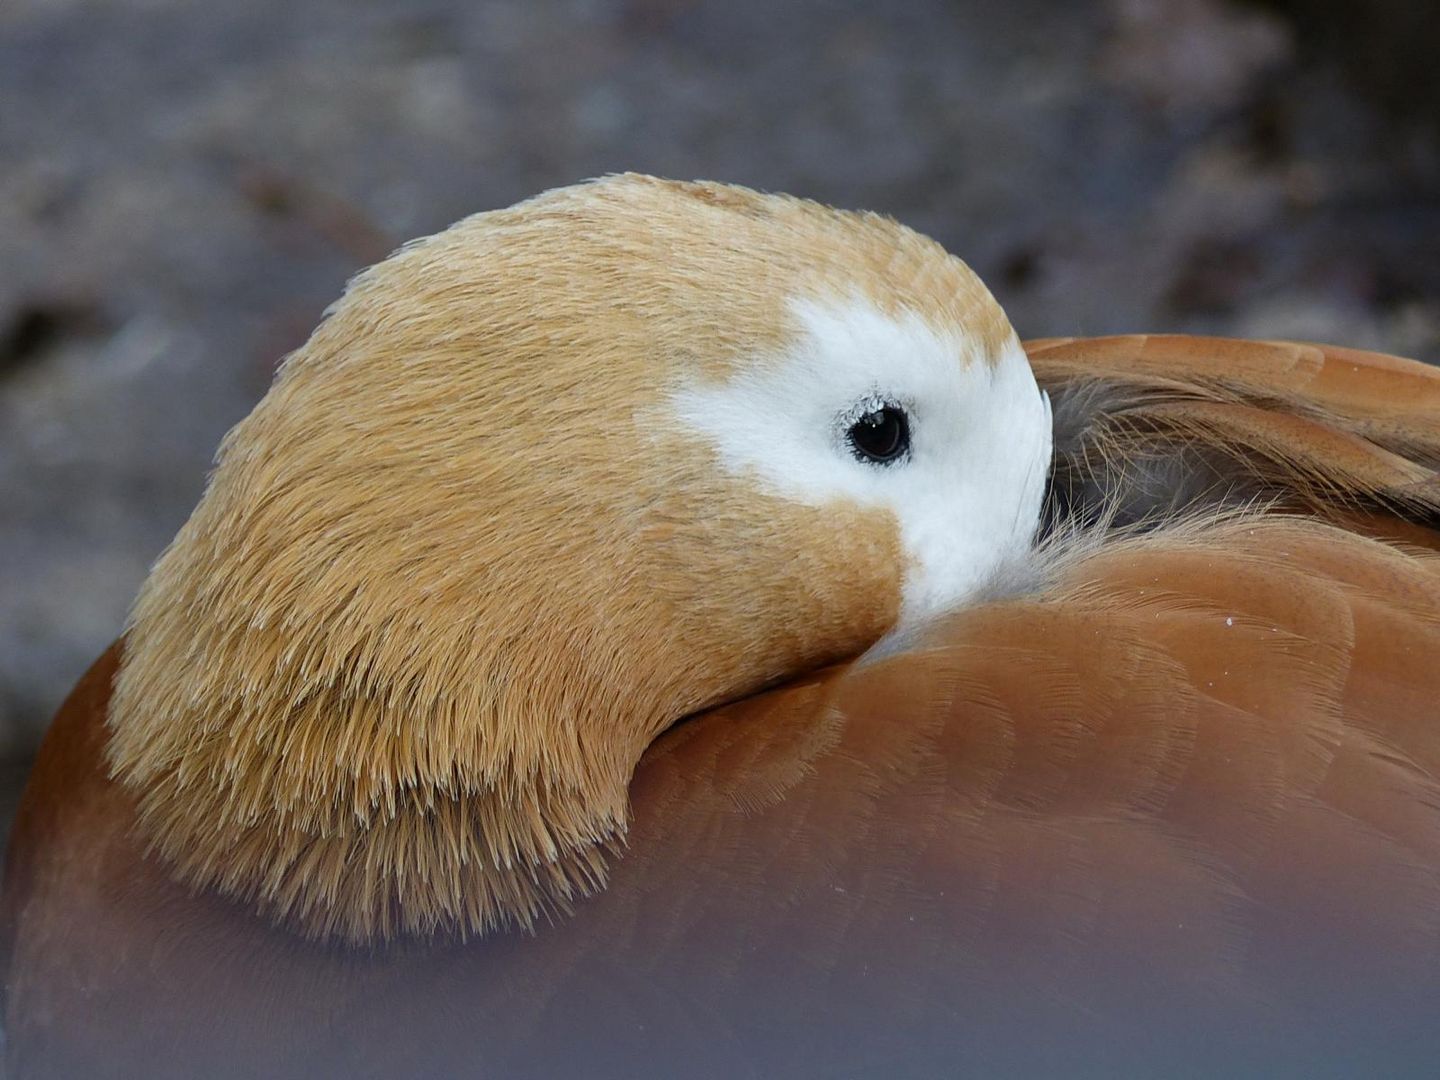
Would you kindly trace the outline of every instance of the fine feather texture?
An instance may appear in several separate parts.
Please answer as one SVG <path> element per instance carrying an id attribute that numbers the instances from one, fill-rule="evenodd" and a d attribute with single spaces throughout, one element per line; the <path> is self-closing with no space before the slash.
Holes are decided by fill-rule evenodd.
<path id="1" fill-rule="evenodd" d="M 10 1056 L 18 1075 L 319 1076 L 799 1076 L 1426 1075 L 1440 1049 L 1433 1023 L 1440 987 L 1440 562 L 1314 521 L 1279 516 L 1132 536 L 1073 559 L 1039 593 L 981 604 L 936 623 L 888 658 L 836 668 L 686 722 L 660 738 L 643 758 L 631 788 L 635 820 L 607 887 L 537 934 L 355 951 L 301 942 L 212 893 L 190 894 L 136 845 L 134 795 L 103 777 L 104 714 L 115 654 L 98 664 L 57 722 L 22 810 L 7 882 L 8 926 L 18 926 L 7 979 Z"/>
<path id="2" fill-rule="evenodd" d="M 1029 348 L 1039 383 L 1053 389 L 1057 458 L 1049 516 L 1053 523 L 1071 516 L 1094 522 L 1102 509 L 1114 523 L 1162 522 L 1176 513 L 1265 503 L 1350 522 L 1369 512 L 1395 511 L 1391 536 L 1404 535 L 1403 520 L 1440 523 L 1440 426 L 1440 392 L 1430 371 L 1412 362 L 1334 347 L 1277 342 L 1240 343 L 1219 339 L 1135 335 L 1115 338 L 1031 342 Z"/>
<path id="3" fill-rule="evenodd" d="M 624 176 L 561 191 L 465 221 L 361 274 L 252 414 L 225 438 L 207 494 L 146 582 L 134 610 L 111 713 L 113 773 L 139 794 L 143 832 L 186 881 L 240 897 L 309 934 L 357 941 L 531 924 L 597 887 L 626 820 L 626 785 L 636 760 L 657 733 L 684 715 L 863 649 L 896 620 L 906 563 L 894 517 L 842 499 L 816 506 L 772 495 L 718 467 L 712 447 L 681 425 L 657 422 L 677 388 L 697 379 L 722 380 L 782 356 L 793 339 L 796 301 L 826 301 L 862 290 L 880 313 L 916 312 L 967 349 L 952 362 L 988 365 L 1015 342 L 1002 312 L 968 268 L 930 241 L 886 219 L 733 188 Z M 1043 405 L 1019 359 L 1037 414 Z"/>
<path id="4" fill-rule="evenodd" d="M 1055 403 L 1055 466 L 1040 544 L 1004 560 L 948 615 L 898 628 L 907 552 L 892 517 L 851 501 L 812 505 L 760 491 L 690 428 L 655 423 L 676 389 L 784 355 L 786 289 L 844 297 L 859 274 L 880 311 L 969 326 L 979 363 L 1004 354 L 1009 326 L 964 266 L 893 223 L 731 189 L 622 177 L 472 220 L 365 274 L 227 443 L 205 499 L 145 587 L 129 635 L 96 664 L 55 719 L 16 819 L 0 912 L 8 1063 L 15 1076 L 241 1076 L 1429 1075 L 1440 1048 L 1440 593 L 1440 373 L 1411 362 L 1322 346 L 1147 336 L 1033 343 L 1034 372 Z"/>

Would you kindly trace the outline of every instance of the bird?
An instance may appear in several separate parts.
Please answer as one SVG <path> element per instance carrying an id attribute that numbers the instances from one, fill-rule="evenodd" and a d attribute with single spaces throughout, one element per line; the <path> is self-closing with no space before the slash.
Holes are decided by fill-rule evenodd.
<path id="1" fill-rule="evenodd" d="M 204 496 L 143 584 L 124 633 L 80 681 L 45 735 L 10 838 L 0 910 L 7 1066 L 12 1076 L 818 1076 L 1433 1075 L 1440 1038 L 1440 374 L 1422 363 L 1334 346 L 1163 335 L 1021 340 L 991 293 L 959 258 L 892 219 L 730 185 L 617 174 L 472 216 L 360 273 L 220 448 Z"/>

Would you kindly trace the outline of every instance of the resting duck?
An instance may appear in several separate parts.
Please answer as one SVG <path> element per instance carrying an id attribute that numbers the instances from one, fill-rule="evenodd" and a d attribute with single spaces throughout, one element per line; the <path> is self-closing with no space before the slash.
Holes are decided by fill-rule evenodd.
<path id="1" fill-rule="evenodd" d="M 624 175 L 552 192 L 415 242 L 356 279 L 259 405 L 224 439 L 206 495 L 144 584 L 125 635 L 79 683 L 46 736 L 11 838 L 3 901 L 5 1027 L 12 1076 L 907 1076 L 1434 1072 L 1440 1037 L 1440 373 L 1414 362 L 1320 346 L 1144 336 L 1021 343 L 990 293 L 961 261 L 894 221 L 728 186 Z"/>

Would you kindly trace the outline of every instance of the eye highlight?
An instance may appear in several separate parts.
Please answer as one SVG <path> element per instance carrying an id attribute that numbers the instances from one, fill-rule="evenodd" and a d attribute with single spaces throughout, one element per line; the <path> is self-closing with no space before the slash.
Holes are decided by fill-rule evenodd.
<path id="1" fill-rule="evenodd" d="M 846 432 L 846 438 L 852 452 L 859 461 L 888 465 L 905 456 L 910 448 L 909 420 L 904 410 L 892 404 L 882 404 L 864 413 L 850 425 Z"/>

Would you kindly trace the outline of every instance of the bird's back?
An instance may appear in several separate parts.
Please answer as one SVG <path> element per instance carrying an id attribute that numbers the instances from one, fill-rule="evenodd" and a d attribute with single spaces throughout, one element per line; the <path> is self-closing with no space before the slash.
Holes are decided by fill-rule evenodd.
<path id="1" fill-rule="evenodd" d="M 19 813 L 5 883 L 8 1054 L 17 1075 L 517 1076 L 1344 1075 L 1430 1074 L 1440 1053 L 1440 566 L 1439 560 L 1440 377 L 1419 365 L 1339 349 L 1138 337 L 1032 345 L 1036 374 L 1054 399 L 1059 437 L 1051 530 L 1065 534 L 1020 583 L 849 664 L 682 722 L 652 745 L 631 783 L 633 822 L 606 889 L 532 935 L 360 949 L 306 941 L 215 895 L 188 893 L 134 839 L 135 799 L 105 775 L 106 704 L 123 643 L 98 660 L 54 721 Z"/>

